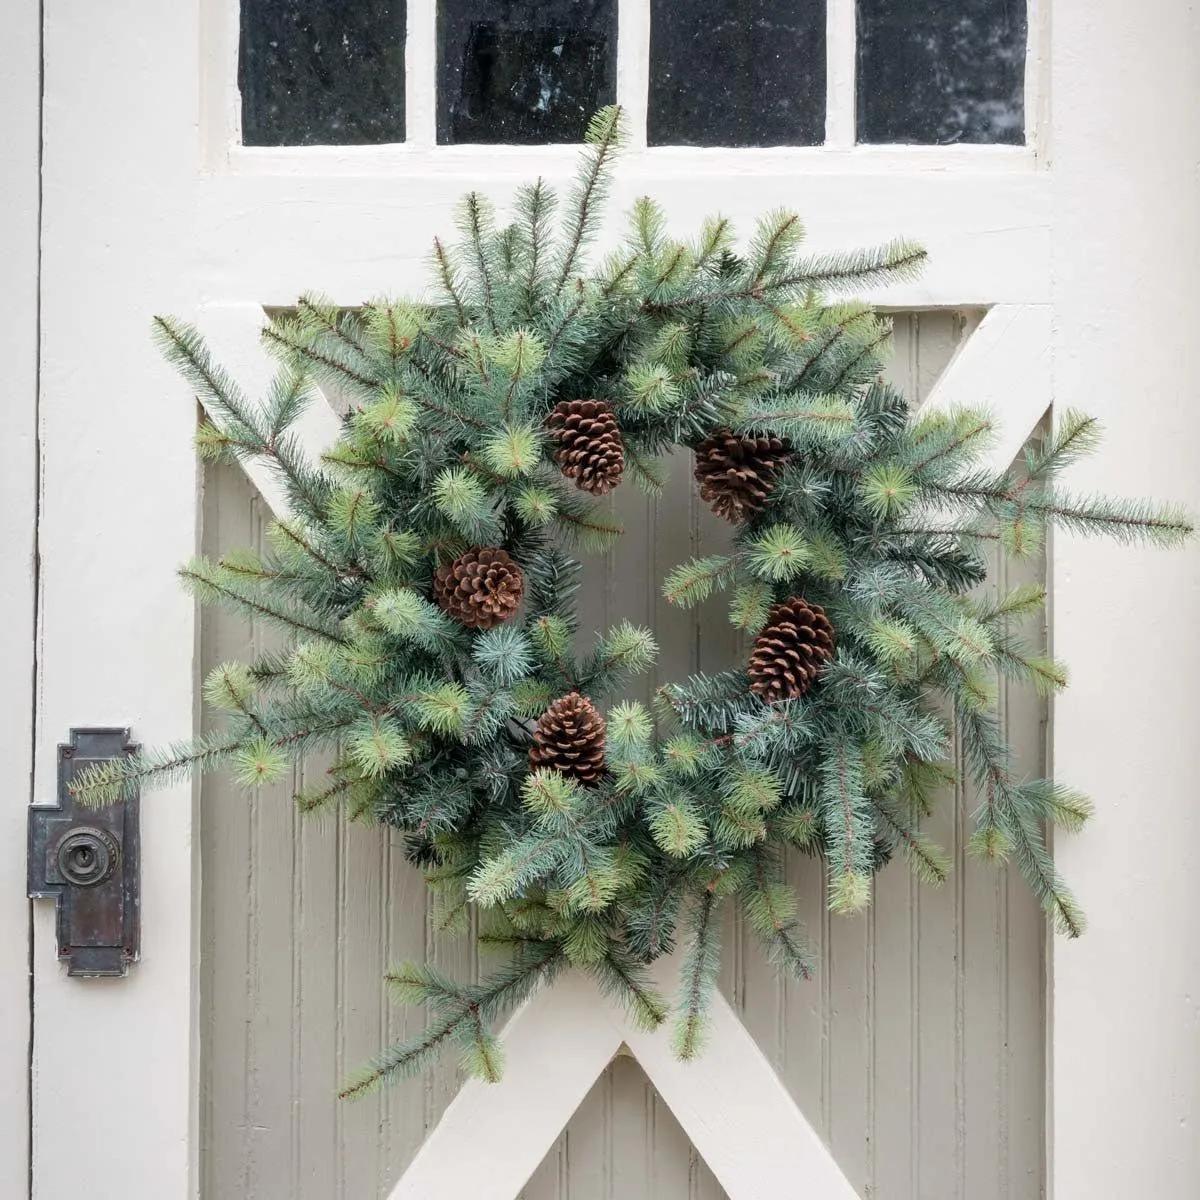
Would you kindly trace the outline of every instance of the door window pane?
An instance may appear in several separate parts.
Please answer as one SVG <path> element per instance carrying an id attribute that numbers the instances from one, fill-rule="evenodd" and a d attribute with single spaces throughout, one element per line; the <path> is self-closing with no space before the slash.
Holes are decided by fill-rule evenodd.
<path id="1" fill-rule="evenodd" d="M 651 0 L 651 62 L 648 131 L 650 145 L 740 146 L 814 145 L 824 141 L 826 72 L 826 0 Z"/>
<path id="2" fill-rule="evenodd" d="M 857 121 L 859 142 L 931 144 L 1024 142 L 1024 71 L 1027 31 L 1026 0 L 857 0 L 858 36 Z"/>
<path id="3" fill-rule="evenodd" d="M 243 144 L 251 145 L 381 144 L 399 142 L 405 139 L 405 0 L 242 0 L 239 81 L 242 99 Z"/>
<path id="4" fill-rule="evenodd" d="M 616 53 L 616 0 L 440 0 L 438 24 L 438 142 L 532 144 L 582 141 L 590 117 L 601 107 L 615 101 Z"/>

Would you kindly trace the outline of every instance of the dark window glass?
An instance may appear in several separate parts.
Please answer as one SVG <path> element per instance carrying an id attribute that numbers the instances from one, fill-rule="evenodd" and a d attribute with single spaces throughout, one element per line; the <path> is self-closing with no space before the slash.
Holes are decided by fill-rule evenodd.
<path id="1" fill-rule="evenodd" d="M 317 145 L 394 143 L 405 139 L 405 6 L 403 0 L 242 0 L 239 78 L 244 145 Z"/>
<path id="2" fill-rule="evenodd" d="M 616 49 L 616 0 L 440 0 L 438 23 L 438 142 L 532 144 L 582 141 L 589 119 L 598 108 L 615 101 Z"/>
<path id="3" fill-rule="evenodd" d="M 857 134 L 859 142 L 930 144 L 971 143 L 1024 143 L 1024 70 L 1027 31 L 1026 0 L 858 0 Z"/>
<path id="4" fill-rule="evenodd" d="M 814 145 L 824 141 L 826 74 L 826 0 L 652 0 L 648 138 L 651 145 L 740 146 Z"/>

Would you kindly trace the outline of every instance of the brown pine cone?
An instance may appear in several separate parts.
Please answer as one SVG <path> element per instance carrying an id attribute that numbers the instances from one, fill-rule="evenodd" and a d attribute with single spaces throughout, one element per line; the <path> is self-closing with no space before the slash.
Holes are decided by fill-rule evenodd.
<path id="1" fill-rule="evenodd" d="M 579 399 L 559 402 L 547 416 L 545 424 L 557 444 L 553 457 L 564 475 L 574 480 L 578 488 L 595 495 L 605 495 L 620 483 L 624 465 L 624 445 L 613 408 L 607 402 L 597 399 Z"/>
<path id="2" fill-rule="evenodd" d="M 605 722 L 589 699 L 574 691 L 553 701 L 537 722 L 529 752 L 530 769 L 551 768 L 584 784 L 595 783 L 605 771 L 604 755 L 606 732 Z"/>
<path id="3" fill-rule="evenodd" d="M 726 429 L 717 431 L 696 445 L 694 475 L 700 486 L 700 495 L 717 515 L 731 522 L 741 521 L 761 510 L 775 482 L 778 470 L 790 455 L 790 446 L 786 439 L 773 436 L 744 436 Z"/>
<path id="4" fill-rule="evenodd" d="M 769 703 L 797 698 L 807 693 L 814 684 L 821 669 L 833 656 L 835 640 L 834 630 L 822 607 L 798 597 L 792 597 L 771 608 L 765 625 L 755 641 L 748 668 L 751 689 Z"/>
<path id="5" fill-rule="evenodd" d="M 521 604 L 524 593 L 524 577 L 521 567 L 503 549 L 485 547 L 471 549 L 436 570 L 433 587 L 434 597 L 440 608 L 466 627 L 486 629 L 499 625 L 513 616 Z"/>

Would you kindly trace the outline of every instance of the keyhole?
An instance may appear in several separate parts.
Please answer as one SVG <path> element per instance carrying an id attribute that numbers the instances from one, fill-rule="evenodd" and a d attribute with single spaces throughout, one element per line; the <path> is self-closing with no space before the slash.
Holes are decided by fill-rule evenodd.
<path id="1" fill-rule="evenodd" d="M 97 828 L 83 827 L 74 829 L 64 837 L 58 848 L 58 866 L 67 882 L 80 887 L 90 887 L 102 883 L 112 875 L 120 860 L 120 847 L 110 832 Z"/>

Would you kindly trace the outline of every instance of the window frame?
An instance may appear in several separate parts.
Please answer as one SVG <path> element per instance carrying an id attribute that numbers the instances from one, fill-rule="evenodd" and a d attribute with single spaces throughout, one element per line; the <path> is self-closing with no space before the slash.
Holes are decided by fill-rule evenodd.
<path id="1" fill-rule="evenodd" d="M 890 169 L 1000 173 L 1044 168 L 1048 155 L 1049 0 L 1029 0 L 1025 82 L 1025 145 L 963 143 L 954 146 L 856 143 L 856 0 L 827 0 L 825 142 L 818 146 L 732 148 L 647 145 L 647 125 L 650 70 L 650 6 L 648 0 L 617 0 L 617 101 L 627 113 L 627 167 L 650 177 L 671 178 L 723 169 L 740 172 L 765 168 L 792 173 L 873 173 Z M 470 178 L 484 161 L 496 169 L 517 160 L 523 170 L 556 172 L 563 163 L 574 160 L 574 145 L 437 144 L 437 0 L 407 0 L 405 76 L 406 142 L 350 146 L 244 146 L 241 141 L 241 100 L 238 86 L 239 0 L 202 0 L 203 61 L 201 107 L 204 163 L 210 172 L 237 174 L 391 175 L 424 176 L 449 172 Z"/>

